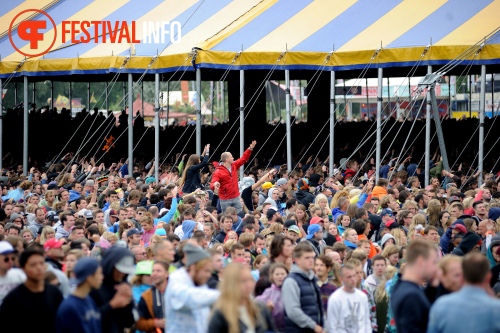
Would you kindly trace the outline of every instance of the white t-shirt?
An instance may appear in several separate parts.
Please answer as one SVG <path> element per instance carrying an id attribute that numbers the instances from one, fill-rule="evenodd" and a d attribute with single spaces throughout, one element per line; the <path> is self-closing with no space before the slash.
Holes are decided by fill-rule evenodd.
<path id="1" fill-rule="evenodd" d="M 8 293 L 19 285 L 26 281 L 26 275 L 21 269 L 17 268 L 11 268 L 6 275 L 0 278 L 0 305 L 2 304 L 3 300 Z"/>
<path id="2" fill-rule="evenodd" d="M 353 293 L 346 292 L 343 287 L 338 289 L 329 297 L 328 304 L 326 328 L 328 333 L 371 333 L 372 329 L 370 319 L 370 315 L 368 299 L 366 295 L 358 289 L 355 289 Z"/>

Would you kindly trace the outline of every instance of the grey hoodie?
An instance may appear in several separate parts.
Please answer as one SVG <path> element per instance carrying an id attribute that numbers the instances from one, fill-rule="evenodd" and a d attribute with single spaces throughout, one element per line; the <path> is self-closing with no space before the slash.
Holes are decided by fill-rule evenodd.
<path id="1" fill-rule="evenodd" d="M 65 274 L 61 271 L 60 270 L 55 268 L 50 264 L 46 264 L 46 270 L 52 272 L 56 276 L 59 283 L 59 288 L 64 298 L 68 297 L 71 293 L 71 290 L 69 280 Z"/>
<path id="2" fill-rule="evenodd" d="M 307 328 L 314 329 L 317 323 L 304 313 L 301 308 L 300 297 L 300 291 L 299 286 L 295 280 L 291 278 L 287 278 L 284 282 L 282 288 L 282 297 L 287 317 L 291 319 L 296 325 L 302 328 Z M 312 270 L 307 273 L 301 270 L 297 265 L 293 265 L 290 273 L 297 273 L 302 275 L 306 277 L 310 280 L 313 280 L 315 276 L 314 272 Z"/>
<path id="3" fill-rule="evenodd" d="M 55 235 L 57 240 L 58 240 L 63 237 L 68 238 L 70 235 L 71 234 L 67 231 L 61 226 L 59 227 L 58 227 L 56 231 L 56 235 Z"/>

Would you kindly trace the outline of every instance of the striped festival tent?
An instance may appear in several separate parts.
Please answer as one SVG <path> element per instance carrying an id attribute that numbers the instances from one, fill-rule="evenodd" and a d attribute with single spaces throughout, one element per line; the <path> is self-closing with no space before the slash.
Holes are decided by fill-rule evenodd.
<path id="1" fill-rule="evenodd" d="M 75 74 L 104 74 L 116 72 L 122 67 L 124 73 L 168 73 L 195 65 L 200 68 L 233 69 L 267 69 L 273 67 L 279 58 L 278 69 L 311 69 L 344 70 L 361 69 L 371 62 L 376 67 L 406 67 L 420 61 L 422 65 L 442 65 L 462 55 L 475 44 L 480 50 L 464 57 L 464 65 L 473 60 L 476 65 L 496 65 L 500 63 L 500 0 L 182 0 L 8 0 L 0 7 L 0 78 L 20 76 L 53 76 Z M 34 21 L 46 22 L 35 49 L 32 41 L 26 38 L 27 31 L 25 22 Z M 79 24 L 84 21 L 96 22 L 86 35 Z M 67 22 L 80 22 L 73 26 Z M 124 34 L 119 40 L 116 34 Z"/>

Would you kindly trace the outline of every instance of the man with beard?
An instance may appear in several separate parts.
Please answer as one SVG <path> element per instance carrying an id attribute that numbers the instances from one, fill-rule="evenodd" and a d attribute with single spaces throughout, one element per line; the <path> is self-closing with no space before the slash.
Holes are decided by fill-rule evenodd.
<path id="1" fill-rule="evenodd" d="M 219 290 L 213 290 L 208 288 L 207 283 L 212 274 L 212 258 L 208 253 L 198 246 L 188 243 L 183 247 L 183 251 L 187 258 L 185 267 L 180 268 L 170 275 L 169 281 L 165 296 L 165 306 L 167 327 L 166 332 L 171 333 L 184 332 L 201 333 L 206 331 L 210 310 L 210 306 L 216 301 L 220 294 Z"/>

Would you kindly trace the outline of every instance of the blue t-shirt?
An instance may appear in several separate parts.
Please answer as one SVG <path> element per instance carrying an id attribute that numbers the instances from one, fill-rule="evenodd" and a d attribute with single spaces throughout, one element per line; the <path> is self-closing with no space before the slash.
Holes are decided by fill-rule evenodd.
<path id="1" fill-rule="evenodd" d="M 64 300 L 58 310 L 56 318 L 56 329 L 57 333 L 101 333 L 101 313 L 92 299 L 88 296 L 83 299 L 73 295 L 71 295 Z"/>

